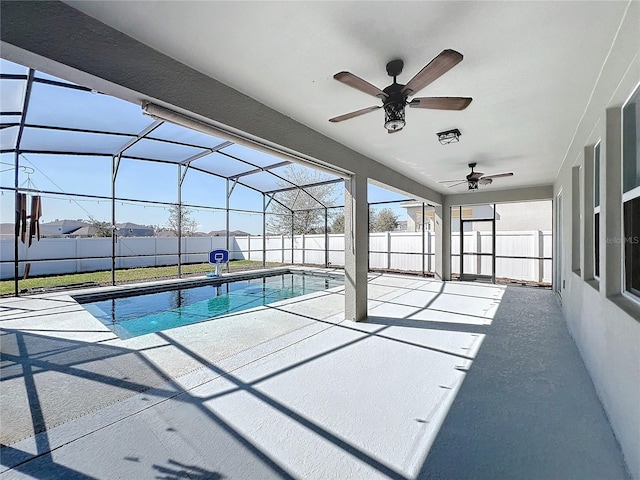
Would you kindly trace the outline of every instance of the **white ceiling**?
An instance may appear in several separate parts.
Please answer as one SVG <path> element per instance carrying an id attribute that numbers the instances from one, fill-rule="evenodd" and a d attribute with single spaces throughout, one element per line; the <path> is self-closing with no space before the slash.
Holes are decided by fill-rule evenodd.
<path id="1" fill-rule="evenodd" d="M 477 170 L 487 174 L 514 172 L 514 177 L 497 179 L 485 189 L 501 189 L 553 183 L 585 109 L 627 7 L 628 1 L 582 2 L 478 2 L 212 2 L 141 1 L 125 2 L 69 1 L 72 6 L 187 65 L 226 84 L 329 137 L 415 179 L 442 193 L 464 192 L 466 185 L 448 189 L 436 182 L 465 177 L 469 162 L 478 162 Z M 462 62 L 415 96 L 471 96 L 474 100 L 466 110 L 453 112 L 407 108 L 405 130 L 389 136 L 383 126 L 384 116 L 382 109 L 337 124 L 327 122 L 332 117 L 377 104 L 381 101 L 333 80 L 332 75 L 345 69 L 383 89 L 393 81 L 386 73 L 385 64 L 396 57 L 405 60 L 405 69 L 397 81 L 405 83 L 443 49 L 454 49 L 465 55 Z M 462 133 L 459 144 L 439 145 L 435 133 L 457 127 Z"/>

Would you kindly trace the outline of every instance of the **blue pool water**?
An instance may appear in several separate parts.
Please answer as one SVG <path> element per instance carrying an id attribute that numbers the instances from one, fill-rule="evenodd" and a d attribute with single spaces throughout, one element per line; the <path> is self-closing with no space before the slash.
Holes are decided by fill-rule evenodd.
<path id="1" fill-rule="evenodd" d="M 211 319 L 219 316 L 237 312 L 282 300 L 343 285 L 343 279 L 305 274 L 296 274 L 288 273 L 245 280 L 205 285 L 122 297 L 122 293 L 113 292 L 114 297 L 85 303 L 81 298 L 76 298 L 90 313 L 120 337 L 124 339 L 174 328 Z"/>

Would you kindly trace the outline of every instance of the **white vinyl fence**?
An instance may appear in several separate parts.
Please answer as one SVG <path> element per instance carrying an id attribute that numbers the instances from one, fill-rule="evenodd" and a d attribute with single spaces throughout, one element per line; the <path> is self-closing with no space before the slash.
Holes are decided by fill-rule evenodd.
<path id="1" fill-rule="evenodd" d="M 31 262 L 30 276 L 111 270 L 112 238 L 44 238 L 28 247 L 19 243 L 19 275 L 23 274 L 24 264 Z M 292 237 L 282 235 L 241 237 L 231 237 L 229 241 L 230 259 L 263 261 L 263 242 L 266 249 L 266 262 L 323 265 L 327 259 L 331 266 L 344 266 L 344 236 L 340 234 L 328 234 L 328 252 L 325 253 L 325 234 L 312 235 L 297 235 Z M 496 277 L 551 283 L 551 260 L 541 259 L 551 256 L 551 232 L 531 231 L 496 232 Z M 422 272 L 422 234 L 418 232 L 388 232 L 369 234 L 369 268 L 374 269 L 414 272 Z M 116 269 L 124 268 L 177 265 L 178 253 L 178 239 L 174 237 L 119 237 L 116 246 Z M 226 247 L 226 237 L 191 237 L 182 239 L 182 263 L 207 263 L 209 251 Z M 0 240 L 0 276 L 2 280 L 12 279 L 14 272 L 14 244 L 12 238 Z M 490 252 L 491 232 L 467 232 L 465 236 L 465 252 Z M 435 266 L 435 234 L 427 231 L 424 236 L 424 270 L 433 273 Z M 465 256 L 465 273 L 490 273 L 490 257 Z M 452 273 L 459 273 L 459 233 L 452 236 Z M 532 258 L 498 258 L 502 256 Z"/>

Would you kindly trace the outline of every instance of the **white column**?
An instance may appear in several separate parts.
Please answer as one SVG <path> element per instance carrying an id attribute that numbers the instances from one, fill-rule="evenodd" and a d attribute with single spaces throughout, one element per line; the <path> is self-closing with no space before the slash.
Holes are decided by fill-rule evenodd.
<path id="1" fill-rule="evenodd" d="M 451 228 L 450 207 L 446 206 L 436 206 L 434 219 L 435 221 L 435 277 L 443 281 L 451 279 Z"/>
<path id="2" fill-rule="evenodd" d="M 355 175 L 345 181 L 345 205 L 344 212 L 345 234 L 345 316 L 347 320 L 359 321 L 367 318 L 367 287 L 368 253 L 368 214 L 367 191 L 367 178 L 359 175 Z"/>

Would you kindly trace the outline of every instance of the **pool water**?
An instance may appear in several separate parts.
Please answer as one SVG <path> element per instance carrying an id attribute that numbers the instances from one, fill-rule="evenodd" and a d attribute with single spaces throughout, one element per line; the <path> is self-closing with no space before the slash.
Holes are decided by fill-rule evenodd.
<path id="1" fill-rule="evenodd" d="M 204 321 L 223 315 L 234 313 L 286 299 L 343 285 L 343 279 L 305 274 L 288 274 L 283 274 L 217 284 L 212 284 L 116 298 L 117 292 L 113 294 L 115 298 L 85 303 L 79 299 L 85 309 L 123 339 L 156 332 Z"/>

